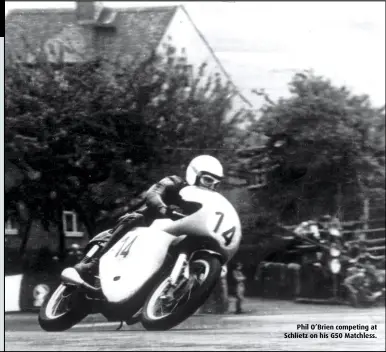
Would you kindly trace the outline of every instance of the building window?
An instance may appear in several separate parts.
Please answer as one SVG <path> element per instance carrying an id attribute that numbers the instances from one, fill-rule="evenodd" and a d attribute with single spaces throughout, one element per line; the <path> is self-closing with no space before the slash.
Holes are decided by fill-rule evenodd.
<path id="1" fill-rule="evenodd" d="M 62 217 L 63 221 L 63 226 L 64 232 L 66 237 L 82 237 L 84 232 L 80 231 L 80 230 L 76 212 L 72 211 L 63 211 Z"/>
<path id="2" fill-rule="evenodd" d="M 8 235 L 17 235 L 19 232 L 18 226 L 16 221 L 12 218 L 8 218 L 8 219 L 5 223 L 5 234 Z"/>

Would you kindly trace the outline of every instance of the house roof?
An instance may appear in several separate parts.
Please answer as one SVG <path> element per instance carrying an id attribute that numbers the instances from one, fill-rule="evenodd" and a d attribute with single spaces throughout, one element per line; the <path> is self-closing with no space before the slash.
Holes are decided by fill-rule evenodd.
<path id="1" fill-rule="evenodd" d="M 118 33 L 114 42 L 115 47 L 122 46 L 129 49 L 130 54 L 135 55 L 145 50 L 154 49 L 160 41 L 174 14 L 178 7 L 172 6 L 170 7 L 146 7 L 136 8 L 114 9 L 104 8 L 95 24 L 100 27 L 109 26 L 115 26 Z M 78 26 L 75 10 L 61 9 L 23 9 L 10 11 L 5 20 L 5 31 L 6 35 L 5 44 L 11 46 L 13 50 L 19 51 L 25 51 L 25 41 L 23 37 L 27 40 L 32 49 L 37 49 L 42 48 L 42 44 L 53 36 L 58 35 L 62 32 L 65 27 L 77 26 L 81 30 L 83 26 Z M 87 35 L 85 32 L 81 34 Z"/>
<path id="2" fill-rule="evenodd" d="M 133 56 L 141 55 L 156 48 L 160 42 L 178 8 L 182 8 L 196 31 L 211 53 L 220 68 L 233 86 L 238 96 L 252 108 L 252 105 L 240 92 L 203 35 L 196 26 L 183 6 L 159 6 L 155 7 L 103 8 L 95 24 L 100 27 L 115 27 L 118 32 L 117 36 L 104 43 L 109 51 L 113 50 L 120 51 L 120 48 L 128 48 L 128 53 Z M 19 9 L 10 11 L 5 19 L 5 49 L 7 53 L 7 46 L 21 53 L 26 52 L 26 40 L 32 50 L 41 50 L 45 42 L 54 36 L 60 34 L 66 26 L 77 26 L 76 10 L 70 9 Z"/>

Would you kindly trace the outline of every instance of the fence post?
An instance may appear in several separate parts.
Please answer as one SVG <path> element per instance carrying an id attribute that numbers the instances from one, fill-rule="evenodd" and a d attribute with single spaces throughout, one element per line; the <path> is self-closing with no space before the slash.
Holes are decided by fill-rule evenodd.
<path id="1" fill-rule="evenodd" d="M 363 218 L 364 222 L 363 225 L 363 230 L 368 230 L 369 226 L 368 225 L 370 209 L 370 203 L 369 198 L 366 197 L 364 200 L 363 207 Z"/>

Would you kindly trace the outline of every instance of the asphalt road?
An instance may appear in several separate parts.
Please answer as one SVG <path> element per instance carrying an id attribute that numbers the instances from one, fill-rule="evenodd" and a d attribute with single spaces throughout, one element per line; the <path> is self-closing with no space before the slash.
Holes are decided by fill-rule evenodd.
<path id="1" fill-rule="evenodd" d="M 385 351 L 385 308 L 355 309 L 351 307 L 302 304 L 291 302 L 264 300 L 255 300 L 247 302 L 247 313 L 242 315 L 195 315 L 174 329 L 163 332 L 148 332 L 139 324 L 124 327 L 119 331 L 115 331 L 119 324 L 106 322 L 104 318 L 98 315 L 89 317 L 68 331 L 60 333 L 48 333 L 41 330 L 37 322 L 37 314 L 6 314 L 5 319 L 5 351 L 51 351 L 74 350 L 79 351 L 134 350 L 138 351 L 171 350 L 260 350 L 294 350 L 311 351 L 332 350 Z M 366 337 L 344 337 L 348 331 L 337 331 L 336 325 L 354 326 L 360 324 L 370 330 L 353 330 L 349 333 L 359 333 L 374 334 L 374 338 Z M 311 330 L 312 324 L 324 324 L 334 326 L 333 330 L 320 329 L 317 325 L 315 330 Z M 343 333 L 342 338 L 334 338 L 331 333 Z M 291 333 L 308 334 L 303 336 L 285 335 Z M 297 324 L 304 324 L 304 330 L 297 328 Z M 317 338 L 311 338 L 310 333 L 317 333 Z M 329 336 L 320 337 L 320 331 Z M 372 324 L 377 329 L 371 330 Z"/>

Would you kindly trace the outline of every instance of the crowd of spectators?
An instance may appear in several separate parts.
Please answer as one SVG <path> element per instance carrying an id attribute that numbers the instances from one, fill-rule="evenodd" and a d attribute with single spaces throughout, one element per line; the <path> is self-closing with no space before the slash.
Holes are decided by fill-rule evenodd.
<path id="1" fill-rule="evenodd" d="M 320 269 L 320 273 L 325 277 L 331 277 L 336 280 L 337 288 L 336 294 L 342 296 L 349 301 L 352 305 L 357 306 L 364 302 L 368 304 L 374 303 L 380 298 L 384 297 L 385 289 L 385 256 L 376 256 L 372 255 L 367 245 L 366 237 L 365 233 L 358 228 L 348 235 L 344 232 L 341 224 L 338 219 L 326 215 L 318 219 L 302 222 L 294 231 L 297 236 L 314 245 L 316 250 L 305 256 L 302 265 L 304 269 L 312 267 Z M 338 264 L 335 267 L 331 265 L 335 255 Z"/>

